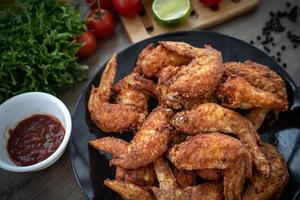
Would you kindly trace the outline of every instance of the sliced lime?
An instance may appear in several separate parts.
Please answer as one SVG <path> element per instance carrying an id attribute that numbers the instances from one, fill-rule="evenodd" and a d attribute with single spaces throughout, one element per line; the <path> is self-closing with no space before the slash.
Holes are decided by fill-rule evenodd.
<path id="1" fill-rule="evenodd" d="M 191 7 L 190 0 L 154 0 L 153 4 L 152 5 L 152 10 L 154 18 L 158 23 L 164 26 L 169 26 L 173 27 L 183 23 L 189 18 L 191 11 Z"/>

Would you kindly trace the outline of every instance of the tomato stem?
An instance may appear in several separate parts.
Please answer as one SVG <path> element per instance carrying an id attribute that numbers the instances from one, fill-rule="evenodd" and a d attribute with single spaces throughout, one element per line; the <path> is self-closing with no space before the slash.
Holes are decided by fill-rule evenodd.
<path id="1" fill-rule="evenodd" d="M 100 8 L 101 4 L 100 0 L 97 0 L 98 8 L 97 13 L 98 11 L 98 16 L 101 17 L 101 6 Z"/>

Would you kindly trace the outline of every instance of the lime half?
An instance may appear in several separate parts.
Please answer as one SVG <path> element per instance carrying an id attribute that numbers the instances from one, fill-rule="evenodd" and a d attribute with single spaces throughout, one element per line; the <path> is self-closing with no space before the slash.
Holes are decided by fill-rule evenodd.
<path id="1" fill-rule="evenodd" d="M 152 5 L 152 10 L 154 18 L 158 23 L 164 26 L 168 26 L 173 27 L 183 23 L 189 18 L 191 11 L 191 7 L 190 0 L 154 0 L 153 4 Z"/>

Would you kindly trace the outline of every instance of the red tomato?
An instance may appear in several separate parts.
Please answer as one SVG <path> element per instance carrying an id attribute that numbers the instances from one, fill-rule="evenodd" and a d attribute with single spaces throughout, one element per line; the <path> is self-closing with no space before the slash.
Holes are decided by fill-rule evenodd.
<path id="1" fill-rule="evenodd" d="M 94 35 L 95 36 L 100 38 L 101 37 L 109 36 L 109 35 L 113 34 L 115 26 L 115 24 L 114 19 L 112 15 L 109 11 L 102 9 L 97 9 L 89 12 L 88 17 L 87 23 L 87 27 Z"/>
<path id="2" fill-rule="evenodd" d="M 222 1 L 220 0 L 199 0 L 206 6 L 213 6 L 217 5 Z"/>
<path id="3" fill-rule="evenodd" d="M 102 8 L 107 10 L 111 10 L 112 6 L 112 1 L 110 0 L 99 0 L 100 6 Z M 92 7 L 93 11 L 94 10 L 98 8 L 98 0 L 86 0 L 87 4 Z"/>
<path id="4" fill-rule="evenodd" d="M 89 56 L 95 51 L 97 42 L 94 36 L 91 32 L 86 32 L 76 38 L 77 43 L 81 43 L 82 45 L 82 46 L 77 53 L 77 56 L 80 58 L 85 58 Z"/>
<path id="5" fill-rule="evenodd" d="M 113 5 L 114 9 L 118 12 L 119 15 L 127 17 L 132 17 L 136 15 L 143 7 L 141 0 L 113 0 Z"/>

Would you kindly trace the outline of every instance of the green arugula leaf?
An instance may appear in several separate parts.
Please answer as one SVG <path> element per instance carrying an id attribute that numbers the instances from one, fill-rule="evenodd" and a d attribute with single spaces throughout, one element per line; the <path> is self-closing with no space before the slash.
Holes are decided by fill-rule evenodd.
<path id="1" fill-rule="evenodd" d="M 77 81 L 82 81 L 86 76 L 87 67 L 78 63 L 76 54 L 81 45 L 76 43 L 76 36 L 84 32 L 85 28 L 84 22 L 80 21 L 80 15 L 78 11 L 64 3 L 53 0 L 18 0 L 12 6 L 0 11 L 0 103 L 13 96 L 28 91 L 44 91 L 56 95 L 72 85 Z"/>

